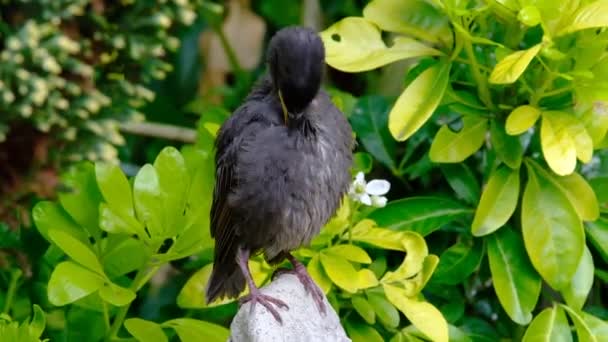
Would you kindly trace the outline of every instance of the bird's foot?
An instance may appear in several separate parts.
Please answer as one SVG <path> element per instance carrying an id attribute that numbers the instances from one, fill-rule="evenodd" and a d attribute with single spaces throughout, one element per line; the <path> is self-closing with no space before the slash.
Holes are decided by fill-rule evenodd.
<path id="1" fill-rule="evenodd" d="M 316 284 L 307 272 L 305 267 L 301 263 L 297 263 L 299 264 L 294 265 L 294 269 L 289 269 L 283 268 L 279 269 L 274 273 L 273 278 L 282 274 L 293 274 L 299 279 L 300 283 L 304 286 L 306 293 L 310 293 L 313 299 L 317 306 L 320 313 L 325 314 L 326 310 L 324 300 L 324 295 L 322 291 Z"/>
<path id="2" fill-rule="evenodd" d="M 248 302 L 251 302 L 250 312 L 253 313 L 255 307 L 258 302 L 265 307 L 274 317 L 282 325 L 282 319 L 280 315 L 274 306 L 281 308 L 289 309 L 288 305 L 283 301 L 274 297 L 262 294 L 258 289 L 253 290 L 246 296 L 240 299 L 240 305 L 244 304 Z"/>

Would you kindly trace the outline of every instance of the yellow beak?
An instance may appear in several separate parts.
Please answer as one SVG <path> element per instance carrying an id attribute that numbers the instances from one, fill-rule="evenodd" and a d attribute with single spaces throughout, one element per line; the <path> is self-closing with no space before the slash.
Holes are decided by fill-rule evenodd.
<path id="1" fill-rule="evenodd" d="M 282 95 L 281 90 L 279 90 L 278 93 L 281 104 L 285 124 L 287 125 L 288 121 L 288 112 L 284 101 Z"/>

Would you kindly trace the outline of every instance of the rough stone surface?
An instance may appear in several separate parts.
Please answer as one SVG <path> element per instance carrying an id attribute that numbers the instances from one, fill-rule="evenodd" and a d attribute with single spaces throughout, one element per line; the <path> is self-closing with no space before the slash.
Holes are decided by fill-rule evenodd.
<path id="1" fill-rule="evenodd" d="M 288 305 L 290 309 L 277 309 L 283 319 L 283 324 L 278 323 L 262 304 L 257 304 L 252 313 L 250 302 L 242 305 L 231 324 L 231 333 L 230 342 L 265 342 L 284 341 L 295 342 L 326 341 L 347 342 L 351 341 L 346 335 L 340 323 L 339 318 L 325 297 L 326 314 L 322 315 L 318 310 L 311 296 L 305 293 L 304 288 L 295 275 L 289 274 L 281 274 L 273 282 L 261 289 L 262 293 L 282 300 Z"/>

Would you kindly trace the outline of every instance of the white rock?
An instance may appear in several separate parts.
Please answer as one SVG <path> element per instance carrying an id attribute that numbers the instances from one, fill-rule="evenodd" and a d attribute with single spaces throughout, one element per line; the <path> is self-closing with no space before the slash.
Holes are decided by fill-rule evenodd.
<path id="1" fill-rule="evenodd" d="M 272 296 L 283 301 L 288 305 L 289 309 L 276 308 L 283 320 L 282 325 L 259 303 L 255 305 L 255 310 L 251 313 L 250 302 L 242 305 L 231 324 L 231 336 L 228 342 L 272 342 L 276 341 L 301 342 L 321 341 L 334 342 L 347 342 L 351 341 L 347 336 L 336 313 L 325 297 L 326 314 L 322 315 L 318 310 L 315 303 L 310 295 L 306 293 L 304 288 L 295 275 L 289 274 L 281 274 L 271 283 L 261 289 L 262 293 Z"/>

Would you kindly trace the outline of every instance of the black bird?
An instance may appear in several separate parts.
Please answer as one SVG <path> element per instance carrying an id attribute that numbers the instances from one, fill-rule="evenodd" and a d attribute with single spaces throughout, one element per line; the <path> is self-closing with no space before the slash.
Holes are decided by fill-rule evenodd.
<path id="1" fill-rule="evenodd" d="M 301 27 L 289 27 L 279 31 L 271 39 L 267 53 L 268 73 L 255 86 L 244 102 L 222 126 L 216 140 L 216 181 L 211 212 L 211 234 L 215 239 L 214 268 L 207 287 L 207 303 L 217 298 L 238 296 L 248 284 L 250 292 L 241 302 L 259 303 L 268 309 L 280 323 L 281 319 L 273 305 L 288 308 L 281 300 L 262 294 L 253 282 L 248 266 L 248 258 L 254 253 L 263 252 L 266 260 L 273 265 L 287 259 L 294 265 L 293 272 L 312 296 L 321 312 L 325 312 L 322 293 L 309 276 L 304 265 L 295 259 L 290 252 L 309 242 L 336 211 L 351 182 L 350 170 L 354 142 L 350 125 L 338 108 L 333 105 L 327 93 L 320 89 L 325 53 L 322 41 L 313 30 Z"/>

